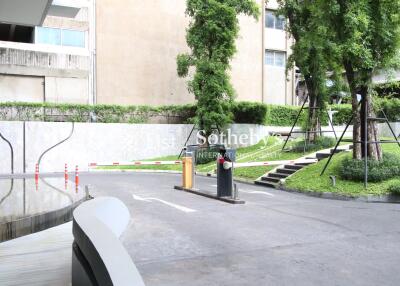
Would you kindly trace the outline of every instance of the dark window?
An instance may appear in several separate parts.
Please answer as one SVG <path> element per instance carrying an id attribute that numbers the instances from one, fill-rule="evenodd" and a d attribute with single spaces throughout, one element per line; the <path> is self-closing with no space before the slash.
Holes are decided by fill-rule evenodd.
<path id="1" fill-rule="evenodd" d="M 33 41 L 33 27 L 15 25 L 7 24 L 0 24 L 0 41 L 18 42 L 27 43 L 32 43 Z"/>

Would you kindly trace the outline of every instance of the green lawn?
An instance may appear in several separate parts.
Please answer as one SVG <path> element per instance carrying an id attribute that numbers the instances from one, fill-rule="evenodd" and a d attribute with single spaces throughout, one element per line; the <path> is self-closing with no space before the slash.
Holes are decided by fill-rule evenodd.
<path id="1" fill-rule="evenodd" d="M 180 165 L 151 165 L 145 166 L 147 165 L 143 165 L 139 166 L 113 166 L 97 167 L 97 169 L 104 169 L 111 170 L 109 169 L 120 170 L 163 170 L 178 171 L 182 171 L 182 166 Z M 169 155 L 171 156 L 167 156 L 155 158 L 147 160 L 139 160 L 142 161 L 175 161 L 178 159 L 178 155 Z"/>
<path id="2" fill-rule="evenodd" d="M 303 156 L 304 154 L 300 152 L 282 152 L 281 149 L 283 144 L 282 140 L 276 137 L 268 137 L 267 139 L 261 140 L 258 144 L 251 146 L 237 149 L 237 162 L 273 161 L 280 160 L 289 160 L 296 159 Z M 266 167 L 260 166 L 262 167 L 254 167 L 238 168 L 234 170 L 234 177 L 241 178 L 252 180 L 256 179 L 275 167 L 270 166 Z M 98 167 L 98 169 L 107 169 L 130 170 L 162 170 L 181 171 L 182 167 L 179 165 L 156 165 L 152 166 L 118 166 Z M 213 172 L 216 167 L 215 161 L 209 163 L 196 166 L 196 171 L 203 173 Z M 177 160 L 177 156 L 165 156 L 167 157 L 156 158 L 146 161 L 172 161 Z M 290 147 L 296 141 L 291 141 L 288 146 Z"/>
<path id="3" fill-rule="evenodd" d="M 323 176 L 319 176 L 327 160 L 326 159 L 316 164 L 307 167 L 301 170 L 286 180 L 285 186 L 288 188 L 308 192 L 328 192 L 351 196 L 358 196 L 371 194 L 372 195 L 383 195 L 389 193 L 388 187 L 393 184 L 400 184 L 400 175 L 396 178 L 377 183 L 369 183 L 368 189 L 364 189 L 364 185 L 363 182 L 353 182 L 339 179 L 339 172 L 340 162 L 347 156 L 352 156 L 352 153 L 341 153 L 334 156 L 328 168 Z M 382 144 L 385 152 L 391 152 L 400 154 L 400 147 L 396 144 Z M 333 187 L 330 177 L 332 175 L 336 176 L 336 187 Z"/>

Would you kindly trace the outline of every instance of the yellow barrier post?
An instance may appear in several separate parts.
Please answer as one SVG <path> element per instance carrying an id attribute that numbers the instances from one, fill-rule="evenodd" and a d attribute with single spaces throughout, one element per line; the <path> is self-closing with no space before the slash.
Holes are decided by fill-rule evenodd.
<path id="1" fill-rule="evenodd" d="M 193 187 L 193 158 L 191 157 L 183 157 L 182 160 L 182 172 L 183 174 L 182 179 L 183 179 L 182 183 L 182 187 L 185 189 L 192 189 Z"/>

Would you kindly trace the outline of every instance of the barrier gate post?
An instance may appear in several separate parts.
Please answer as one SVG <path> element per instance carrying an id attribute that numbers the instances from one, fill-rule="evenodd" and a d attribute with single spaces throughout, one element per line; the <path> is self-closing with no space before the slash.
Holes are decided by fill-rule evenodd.
<path id="1" fill-rule="evenodd" d="M 194 185 L 194 164 L 193 157 L 191 152 L 187 152 L 183 158 L 182 156 L 182 187 L 185 189 L 192 189 Z"/>
<path id="2" fill-rule="evenodd" d="M 235 160 L 236 150 L 232 149 L 227 149 L 221 148 L 220 153 L 217 160 L 217 197 L 233 197 L 233 186 L 234 188 L 233 179 L 233 163 Z"/>

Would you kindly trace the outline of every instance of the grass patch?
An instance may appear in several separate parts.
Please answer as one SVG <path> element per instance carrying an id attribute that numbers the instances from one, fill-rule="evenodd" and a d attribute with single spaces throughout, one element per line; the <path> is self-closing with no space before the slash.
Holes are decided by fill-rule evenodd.
<path id="1" fill-rule="evenodd" d="M 270 136 L 264 140 L 262 140 L 257 144 L 248 147 L 238 148 L 237 151 L 237 162 L 251 162 L 285 160 L 291 160 L 296 159 L 304 155 L 303 152 L 282 152 L 283 141 L 279 138 Z M 255 167 L 238 168 L 234 170 L 234 176 L 237 178 L 242 178 L 252 180 L 254 180 L 258 178 L 274 168 L 270 166 L 261 166 Z M 150 166 L 116 166 L 98 167 L 98 169 L 132 170 L 159 170 L 182 171 L 182 165 L 152 165 Z M 213 172 L 216 167 L 215 161 L 209 163 L 197 165 L 196 170 L 203 173 Z M 172 161 L 177 160 L 177 155 L 173 155 L 142 161 Z M 289 146 L 296 144 L 299 140 L 289 141 Z"/>
<path id="2" fill-rule="evenodd" d="M 182 171 L 182 166 L 180 165 L 142 165 L 138 166 L 105 166 L 97 167 L 97 169 L 108 170 L 163 170 L 178 171 Z M 171 155 L 169 156 L 160 157 L 156 158 L 147 160 L 140 160 L 143 161 L 173 161 L 177 160 L 178 155 Z"/>
<path id="3" fill-rule="evenodd" d="M 364 190 L 364 186 L 363 182 L 357 182 L 340 179 L 340 173 L 343 160 L 351 158 L 352 154 L 350 153 L 341 153 L 334 156 L 328 168 L 323 176 L 319 176 L 328 159 L 323 160 L 316 164 L 307 167 L 301 170 L 286 180 L 285 185 L 288 188 L 306 192 L 328 192 L 351 196 L 374 195 L 385 195 L 390 193 L 390 187 L 396 185 L 400 185 L 400 174 L 391 179 L 386 180 L 378 183 L 369 183 L 368 188 Z M 384 152 L 391 153 L 400 154 L 400 149 L 397 144 L 382 144 Z M 333 188 L 330 176 L 332 175 L 336 176 L 336 186 Z"/>
<path id="4" fill-rule="evenodd" d="M 327 137 L 322 136 L 324 137 L 318 137 L 314 142 L 310 144 L 306 144 L 304 139 L 293 144 L 293 146 L 291 149 L 292 152 L 304 152 L 304 150 L 307 152 L 315 152 L 321 150 L 330 148 L 335 146 L 336 142 L 335 138 Z"/>

